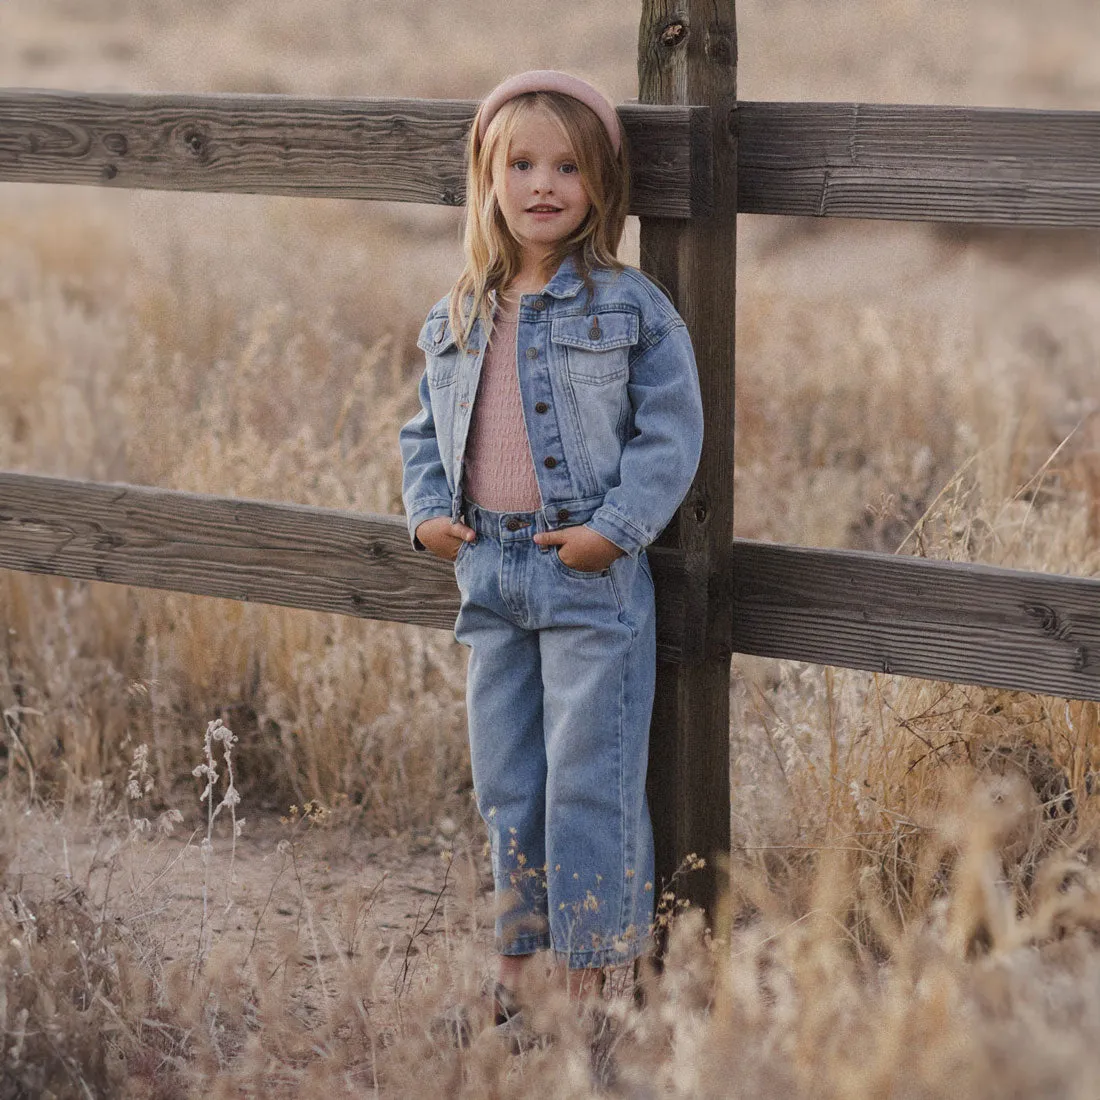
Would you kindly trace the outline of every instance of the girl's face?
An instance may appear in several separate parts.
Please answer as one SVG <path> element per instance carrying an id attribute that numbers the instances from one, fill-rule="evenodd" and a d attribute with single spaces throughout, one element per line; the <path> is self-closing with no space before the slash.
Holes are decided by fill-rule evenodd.
<path id="1" fill-rule="evenodd" d="M 555 244 L 576 230 L 582 223 L 591 205 L 580 176 L 571 145 L 554 116 L 541 109 L 527 114 L 518 122 L 501 176 L 494 172 L 493 190 L 509 230 L 521 248 L 524 272 L 537 271 Z"/>

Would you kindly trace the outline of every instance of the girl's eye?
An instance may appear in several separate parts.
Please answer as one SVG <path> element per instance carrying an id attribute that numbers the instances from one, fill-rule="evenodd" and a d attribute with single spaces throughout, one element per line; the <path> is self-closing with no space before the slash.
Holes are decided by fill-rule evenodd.
<path id="1" fill-rule="evenodd" d="M 568 174 L 574 173 L 578 171 L 577 165 L 570 163 L 566 163 L 561 166 L 562 171 Z"/>
<path id="2" fill-rule="evenodd" d="M 523 170 L 529 167 L 529 161 L 521 159 L 514 162 L 513 167 L 514 167 L 520 170 Z"/>

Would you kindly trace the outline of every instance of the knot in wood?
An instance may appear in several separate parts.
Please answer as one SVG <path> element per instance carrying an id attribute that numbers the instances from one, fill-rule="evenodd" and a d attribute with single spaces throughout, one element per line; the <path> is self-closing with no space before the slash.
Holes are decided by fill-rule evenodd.
<path id="1" fill-rule="evenodd" d="M 682 20 L 675 20 L 665 25 L 660 32 L 659 39 L 662 46 L 668 50 L 682 44 L 686 40 L 687 32 L 686 22 Z"/>
<path id="2" fill-rule="evenodd" d="M 1089 651 L 1087 646 L 1081 645 L 1075 649 L 1073 667 L 1075 672 L 1081 672 L 1085 670 L 1089 662 Z"/>
<path id="3" fill-rule="evenodd" d="M 1048 634 L 1057 634 L 1059 623 L 1056 611 L 1048 605 L 1038 604 L 1028 604 L 1023 607 L 1024 612 L 1030 617 L 1034 619 L 1041 630 Z"/>
<path id="4" fill-rule="evenodd" d="M 107 181 L 112 180 L 118 175 L 118 167 L 109 163 L 103 166 L 101 173 L 103 179 Z"/>
<path id="5" fill-rule="evenodd" d="M 446 188 L 442 191 L 441 198 L 444 205 L 453 206 L 461 205 L 458 193 L 454 188 Z"/>
<path id="6" fill-rule="evenodd" d="M 117 155 L 125 155 L 128 150 L 128 141 L 124 134 L 118 133 L 109 133 L 103 136 L 103 146 L 111 153 Z"/>
<path id="7" fill-rule="evenodd" d="M 182 139 L 184 144 L 188 150 L 197 156 L 201 156 L 205 151 L 207 147 L 207 139 L 201 132 L 194 130 L 188 130 L 183 134 Z"/>

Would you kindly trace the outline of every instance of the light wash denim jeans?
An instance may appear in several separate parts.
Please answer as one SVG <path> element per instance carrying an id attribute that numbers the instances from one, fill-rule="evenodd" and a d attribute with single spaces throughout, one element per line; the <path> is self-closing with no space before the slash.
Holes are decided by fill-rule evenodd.
<path id="1" fill-rule="evenodd" d="M 655 620 L 653 583 L 645 553 L 620 557 L 601 573 L 578 572 L 561 563 L 556 547 L 540 548 L 532 535 L 566 523 L 549 523 L 544 512 L 497 513 L 466 504 L 465 519 L 479 537 L 461 546 L 454 568 L 462 599 L 454 636 L 470 648 L 467 700 L 474 785 L 480 812 L 488 827 L 497 900 L 496 950 L 512 956 L 550 947 L 573 968 L 621 965 L 643 952 L 651 927 L 654 894 L 652 829 L 645 793 L 649 730 L 655 682 Z M 568 515 L 568 525 L 584 523 L 584 512 Z"/>

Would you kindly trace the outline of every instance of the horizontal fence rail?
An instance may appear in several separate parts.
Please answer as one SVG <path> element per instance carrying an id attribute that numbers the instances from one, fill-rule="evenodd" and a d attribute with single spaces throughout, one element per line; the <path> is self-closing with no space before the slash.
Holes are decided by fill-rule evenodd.
<path id="1" fill-rule="evenodd" d="M 1027 690 L 1080 699 L 1100 700 L 1100 580 L 865 552 L 826 550 L 740 541 L 735 548 L 734 649 L 740 652 L 941 680 Z"/>
<path id="2" fill-rule="evenodd" d="M 459 603 L 451 565 L 412 549 L 404 519 L 290 504 L 220 497 L 140 486 L 86 482 L 34 475 L 0 472 L 0 568 L 111 582 L 443 628 L 453 627 Z M 662 659 L 679 663 L 698 660 L 703 640 L 695 627 L 685 635 L 684 624 L 705 622 L 706 583 L 694 580 L 682 555 L 655 549 L 651 559 L 660 587 L 658 649 Z"/>
<path id="3" fill-rule="evenodd" d="M 477 102 L 397 98 L 323 99 L 272 95 L 100 93 L 36 90 L 0 90 L 0 180 L 103 185 L 116 187 L 386 200 L 461 206 L 465 187 L 464 144 Z M 632 214 L 682 218 L 707 212 L 712 197 L 708 113 L 706 108 L 629 104 L 618 108 L 631 154 Z"/>
<path id="4" fill-rule="evenodd" d="M 322 99 L 272 95 L 91 93 L 0 89 L 0 180 L 410 201 L 454 205 L 464 202 L 463 141 L 477 104 L 472 101 L 409 99 Z M 1100 112 L 838 103 L 741 102 L 729 118 L 739 141 L 738 198 L 739 212 L 1048 227 L 1100 227 Z M 709 213 L 713 197 L 706 108 L 624 104 L 618 108 L 632 149 L 633 214 L 682 218 Z"/>
<path id="5" fill-rule="evenodd" d="M 224 498 L 137 486 L 83 482 L 28 474 L 0 473 L 0 568 L 188 592 L 444 628 L 452 627 L 459 602 L 450 565 L 412 550 L 403 519 L 294 505 Z M 852 551 L 819 550 L 736 540 L 730 561 L 735 581 L 734 648 L 740 652 L 898 674 L 1100 700 L 1100 580 L 1015 571 L 984 566 Z M 650 552 L 657 583 L 660 657 L 687 664 L 700 658 L 699 624 L 705 621 L 706 590 L 682 554 L 654 547 Z"/>
<path id="6" fill-rule="evenodd" d="M 1100 112 L 1052 111 L 846 103 L 744 103 L 739 104 L 739 212 L 1058 227 L 1100 227 Z"/>

